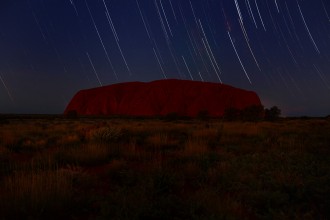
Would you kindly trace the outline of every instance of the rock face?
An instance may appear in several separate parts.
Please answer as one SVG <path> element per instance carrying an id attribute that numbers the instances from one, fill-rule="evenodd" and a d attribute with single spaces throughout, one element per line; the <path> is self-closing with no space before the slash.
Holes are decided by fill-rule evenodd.
<path id="1" fill-rule="evenodd" d="M 175 113 L 182 116 L 189 116 L 193 117 L 198 115 L 198 113 L 207 111 L 210 116 L 223 116 L 225 109 L 231 108 L 242 109 L 254 105 L 261 105 L 260 99 L 255 92 L 243 90 L 226 85 L 218 83 L 192 81 L 171 79 L 172 80 L 160 80 L 147 83 L 141 82 L 135 82 L 121 83 L 102 87 L 79 91 L 73 98 L 65 110 L 64 114 L 74 112 L 80 115 L 118 115 L 141 116 L 151 116 L 166 115 L 171 113 Z"/>

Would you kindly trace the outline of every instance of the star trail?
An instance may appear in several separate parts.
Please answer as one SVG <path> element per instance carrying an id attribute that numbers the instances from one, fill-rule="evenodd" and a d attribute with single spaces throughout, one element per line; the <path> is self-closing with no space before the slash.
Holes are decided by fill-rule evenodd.
<path id="1" fill-rule="evenodd" d="M 78 90 L 122 82 L 137 81 L 148 81 L 173 78 L 224 83 L 244 89 L 256 91 L 261 98 L 265 107 L 276 105 L 288 116 L 324 116 L 330 114 L 330 2 L 325 0 L 17 0 L 11 1 L 5 0 L 0 2 L 0 113 L 41 113 L 46 114 L 61 113 L 72 97 Z"/>

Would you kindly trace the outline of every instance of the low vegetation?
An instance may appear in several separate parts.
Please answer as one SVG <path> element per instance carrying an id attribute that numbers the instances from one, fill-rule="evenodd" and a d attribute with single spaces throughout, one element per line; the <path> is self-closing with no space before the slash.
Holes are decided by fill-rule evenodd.
<path id="1" fill-rule="evenodd" d="M 164 119 L 102 118 L 56 117 L 34 118 L 6 118 L 0 126 L 0 219 L 326 219 L 330 217 L 330 135 L 330 124 L 328 119 L 288 119 L 274 120 L 280 112 L 275 109 L 269 109 L 269 121 L 235 121 L 209 118 L 203 111 L 197 119 L 182 119 L 171 115 Z M 250 109 L 244 117 L 251 117 L 259 109 Z"/>

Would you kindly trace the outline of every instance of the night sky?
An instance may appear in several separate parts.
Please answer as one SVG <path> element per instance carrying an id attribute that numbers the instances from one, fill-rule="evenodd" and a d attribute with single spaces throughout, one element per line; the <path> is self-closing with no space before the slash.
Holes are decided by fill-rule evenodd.
<path id="1" fill-rule="evenodd" d="M 79 90 L 122 82 L 137 81 L 149 81 L 167 78 L 190 79 L 201 81 L 220 82 L 244 89 L 256 91 L 265 107 L 278 106 L 282 111 L 284 116 L 325 116 L 330 114 L 330 1 L 325 0 L 94 0 L 0 0 L 0 113 L 52 114 L 62 113 L 73 95 Z"/>

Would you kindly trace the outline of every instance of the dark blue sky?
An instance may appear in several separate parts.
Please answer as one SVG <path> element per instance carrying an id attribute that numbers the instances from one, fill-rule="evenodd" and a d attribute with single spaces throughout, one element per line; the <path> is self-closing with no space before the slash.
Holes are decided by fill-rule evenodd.
<path id="1" fill-rule="evenodd" d="M 282 110 L 284 115 L 295 115 L 325 116 L 330 114 L 330 5 L 328 0 L 93 0 L 1 0 L 0 5 L 0 113 L 62 113 L 72 97 L 78 90 L 121 82 L 136 81 L 149 81 L 165 78 L 177 78 L 219 82 L 246 89 L 256 91 L 267 108 L 277 104 Z"/>

